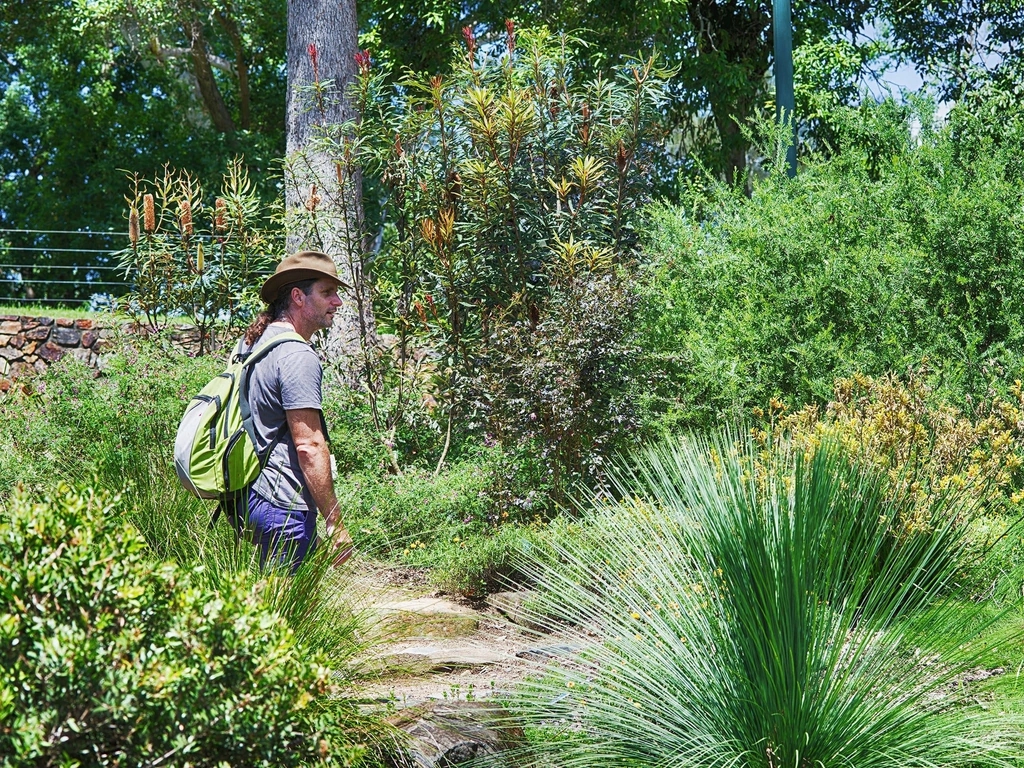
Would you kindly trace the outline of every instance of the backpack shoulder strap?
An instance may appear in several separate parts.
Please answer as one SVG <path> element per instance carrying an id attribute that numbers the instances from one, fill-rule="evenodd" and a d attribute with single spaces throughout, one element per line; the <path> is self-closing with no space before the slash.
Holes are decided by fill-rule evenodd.
<path id="1" fill-rule="evenodd" d="M 289 342 L 299 342 L 308 345 L 307 340 L 294 331 L 279 334 L 255 347 L 242 357 L 241 348 L 242 341 L 239 342 L 239 348 L 236 352 L 236 357 L 241 359 L 245 367 L 254 363 L 264 356 L 275 347 L 282 343 Z"/>
<path id="2" fill-rule="evenodd" d="M 308 341 L 296 332 L 285 332 L 278 335 L 256 347 L 246 354 L 242 360 L 242 369 L 239 379 L 239 405 L 242 424 L 254 446 L 256 445 L 255 432 L 252 414 L 248 399 L 248 385 L 252 370 L 251 366 L 260 360 L 272 349 L 282 343 L 291 342 L 300 342 L 308 345 Z M 259 456 L 260 465 L 264 466 L 277 441 L 281 438 L 280 434 L 264 453 Z"/>

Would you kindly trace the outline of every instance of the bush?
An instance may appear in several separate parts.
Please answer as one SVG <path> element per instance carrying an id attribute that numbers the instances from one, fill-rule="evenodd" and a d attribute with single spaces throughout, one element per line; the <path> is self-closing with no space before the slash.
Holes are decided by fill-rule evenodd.
<path id="1" fill-rule="evenodd" d="M 243 582 L 227 580 L 219 593 L 196 586 L 184 572 L 171 564 L 155 565 L 148 560 L 145 542 L 135 529 L 115 516 L 109 502 L 89 493 L 63 489 L 37 503 L 21 492 L 14 494 L 0 523 L 0 678 L 0 752 L 5 766 L 68 764 L 111 765 L 148 765 L 157 757 L 178 765 L 301 765 L 318 760 L 345 765 L 354 764 L 365 749 L 357 743 L 366 735 L 362 720 L 348 703 L 338 697 L 328 669 L 298 648 L 289 629 Z"/>
<path id="2" fill-rule="evenodd" d="M 894 548 L 887 522 L 913 501 L 890 496 L 884 475 L 850 461 L 835 444 L 822 444 L 810 460 L 797 450 L 766 464 L 778 471 L 756 472 L 763 448 L 725 436 L 667 442 L 632 458 L 617 474 L 616 499 L 598 497 L 582 535 L 548 539 L 546 548 L 520 556 L 518 564 L 538 581 L 537 622 L 579 631 L 585 650 L 570 663 L 558 664 L 524 689 L 518 706 L 538 728 L 560 723 L 578 737 L 539 746 L 558 766 L 680 765 L 792 766 L 851 765 L 866 767 L 1012 765 L 1022 751 L 1018 716 L 976 704 L 963 677 L 996 647 L 1019 647 L 1024 635 L 1016 618 L 999 626 L 998 613 L 985 604 L 947 600 L 965 545 L 965 530 L 940 502 L 932 509 L 932 527 Z"/>
<path id="3" fill-rule="evenodd" d="M 892 493 L 914 499 L 907 518 L 896 522 L 903 532 L 909 533 L 922 528 L 924 518 L 937 499 L 950 493 L 969 496 L 982 504 L 987 515 L 1018 514 L 1024 495 L 1020 490 L 1024 451 L 1024 392 L 1019 382 L 1011 387 L 1006 400 L 995 393 L 975 404 L 974 413 L 965 414 L 935 394 L 923 374 L 913 374 L 902 380 L 892 375 L 876 378 L 859 375 L 835 381 L 833 396 L 822 411 L 817 405 L 807 406 L 794 413 L 786 413 L 784 404 L 774 399 L 765 410 L 755 407 L 754 414 L 764 419 L 763 427 L 753 430 L 760 442 L 790 441 L 809 457 L 823 441 L 837 442 L 861 460 L 887 474 Z"/>
<path id="4" fill-rule="evenodd" d="M 750 199 L 722 187 L 689 188 L 680 206 L 657 206 L 651 210 L 639 345 L 651 355 L 651 367 L 665 371 L 656 384 L 665 426 L 707 427 L 777 397 L 792 407 L 828 400 L 834 379 L 860 373 L 875 376 L 917 368 L 925 360 L 941 390 L 959 404 L 984 395 L 993 377 L 1006 382 L 1024 377 L 1024 309 L 1018 288 L 1024 277 L 1024 168 L 1019 161 L 1022 134 L 1013 119 L 999 124 L 1000 140 L 968 130 L 975 122 L 954 115 L 948 127 L 912 137 L 910 113 L 883 105 L 848 114 L 842 153 L 831 158 L 809 159 L 794 180 L 777 171 L 755 184 Z"/>
<path id="5" fill-rule="evenodd" d="M 501 39 L 482 43 L 466 28 L 466 48 L 449 75 L 408 75 L 395 91 L 386 90 L 389 77 L 361 57 L 361 76 L 354 92 L 362 118 L 350 149 L 369 179 L 375 179 L 385 221 L 381 251 L 375 260 L 374 313 L 394 347 L 379 355 L 366 382 L 378 433 L 398 451 L 411 447 L 420 457 L 429 452 L 439 466 L 466 442 L 488 436 L 513 452 L 524 442 L 539 446 L 554 474 L 553 489 L 562 491 L 563 479 L 591 473 L 617 436 L 630 432 L 630 408 L 622 403 L 631 381 L 627 338 L 634 299 L 630 279 L 636 254 L 638 213 L 651 194 L 650 170 L 656 141 L 656 115 L 667 73 L 652 59 L 634 61 L 589 83 L 575 80 L 574 40 L 542 30 L 516 30 L 510 21 Z M 433 423 L 434 447 L 409 439 L 408 423 Z"/>

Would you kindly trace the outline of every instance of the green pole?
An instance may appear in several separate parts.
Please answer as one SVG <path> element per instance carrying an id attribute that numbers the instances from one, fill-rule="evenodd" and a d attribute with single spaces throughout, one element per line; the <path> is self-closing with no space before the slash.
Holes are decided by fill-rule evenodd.
<path id="1" fill-rule="evenodd" d="M 787 172 L 790 178 L 796 175 L 796 143 L 794 112 L 795 108 L 792 41 L 793 37 L 790 0 L 773 0 L 774 73 L 776 96 L 777 117 L 780 122 L 786 120 L 793 122 L 794 130 L 793 140 L 787 153 Z"/>

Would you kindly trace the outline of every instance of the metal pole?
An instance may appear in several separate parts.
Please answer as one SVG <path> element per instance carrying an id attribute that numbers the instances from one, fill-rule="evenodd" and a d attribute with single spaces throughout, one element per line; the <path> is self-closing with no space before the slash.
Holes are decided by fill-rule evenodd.
<path id="1" fill-rule="evenodd" d="M 777 119 L 781 121 L 792 121 L 794 131 L 791 143 L 787 153 L 787 172 L 790 179 L 796 175 L 796 140 L 794 115 L 795 109 L 792 38 L 793 32 L 791 17 L 791 0 L 773 0 L 774 73 L 776 96 Z"/>

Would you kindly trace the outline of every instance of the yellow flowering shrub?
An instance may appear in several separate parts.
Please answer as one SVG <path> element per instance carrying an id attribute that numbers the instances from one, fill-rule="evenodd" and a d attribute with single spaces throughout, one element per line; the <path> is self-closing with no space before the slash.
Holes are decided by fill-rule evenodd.
<path id="1" fill-rule="evenodd" d="M 1007 511 L 1024 500 L 1020 469 L 1024 460 L 1024 386 L 1017 380 L 1006 398 L 992 394 L 968 413 L 937 399 L 919 371 L 903 379 L 891 374 L 879 378 L 857 375 L 835 381 L 833 399 L 822 409 L 815 404 L 790 413 L 783 402 L 773 398 L 766 409 L 754 409 L 754 415 L 763 422 L 753 430 L 755 439 L 768 449 L 786 444 L 810 458 L 823 440 L 838 441 L 853 455 L 884 472 L 890 481 L 890 494 L 914 501 L 898 524 L 906 534 L 926 527 L 933 501 L 947 493 L 955 493 L 963 499 L 983 503 L 993 512 Z"/>

